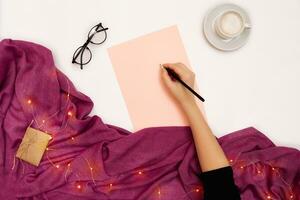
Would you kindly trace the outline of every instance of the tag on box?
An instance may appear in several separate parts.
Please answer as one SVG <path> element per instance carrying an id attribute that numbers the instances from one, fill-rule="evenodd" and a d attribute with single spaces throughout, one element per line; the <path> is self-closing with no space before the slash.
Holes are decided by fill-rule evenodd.
<path id="1" fill-rule="evenodd" d="M 29 127 L 26 130 L 25 134 L 19 147 L 16 156 L 17 157 L 35 166 L 38 166 L 47 147 L 48 143 L 52 138 L 49 134 L 46 133 L 36 129 Z"/>

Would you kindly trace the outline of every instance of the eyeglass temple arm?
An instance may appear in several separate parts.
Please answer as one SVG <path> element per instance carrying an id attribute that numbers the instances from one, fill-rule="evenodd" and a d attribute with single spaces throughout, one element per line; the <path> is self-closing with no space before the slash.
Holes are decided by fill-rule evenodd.
<path id="1" fill-rule="evenodd" d="M 72 62 L 76 62 L 75 61 L 81 53 L 81 52 L 85 51 L 83 50 L 85 49 L 92 38 L 88 38 L 88 39 L 84 44 L 80 50 L 78 52 L 73 58 Z"/>

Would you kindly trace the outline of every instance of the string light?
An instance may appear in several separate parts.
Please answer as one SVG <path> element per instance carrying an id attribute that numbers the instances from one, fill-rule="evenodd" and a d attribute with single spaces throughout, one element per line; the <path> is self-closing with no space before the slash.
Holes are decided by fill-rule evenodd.
<path id="1" fill-rule="evenodd" d="M 73 115 L 71 111 L 68 111 L 67 115 L 68 113 L 68 116 L 72 117 L 72 115 Z"/>
<path id="2" fill-rule="evenodd" d="M 85 157 L 81 156 L 86 162 L 87 163 L 90 170 L 91 176 L 92 179 L 94 184 L 96 185 L 94 178 L 93 171 L 93 169 L 91 165 L 90 164 L 90 163 Z"/>
<path id="3" fill-rule="evenodd" d="M 81 183 L 80 179 L 81 179 L 78 173 L 74 173 L 75 175 L 78 179 L 75 183 L 75 187 L 79 190 L 83 189 L 83 185 Z"/>
<path id="4" fill-rule="evenodd" d="M 157 193 L 159 199 L 161 199 L 161 190 L 159 186 Z"/>
<path id="5" fill-rule="evenodd" d="M 187 199 L 191 199 L 187 197 L 190 195 L 188 194 L 193 193 L 199 193 L 199 195 L 202 190 L 201 187 L 202 189 L 202 185 L 200 185 L 196 187 L 192 187 L 194 188 L 192 189 L 183 195 L 180 199 L 184 199 L 182 200 Z"/>
<path id="6" fill-rule="evenodd" d="M 65 173 L 65 177 L 64 175 L 65 178 L 66 183 L 67 181 L 67 175 L 71 165 L 72 164 L 68 163 L 66 172 Z"/>
<path id="7" fill-rule="evenodd" d="M 42 119 L 45 121 L 46 124 L 46 121 L 50 119 L 54 117 L 62 111 L 63 109 L 68 108 L 70 100 L 69 101 L 70 93 L 70 86 L 69 81 L 70 80 L 66 79 L 67 85 L 67 97 L 68 97 L 65 105 L 59 110 L 48 117 L 47 120 L 46 119 Z M 67 127 L 67 120 L 63 128 L 63 122 L 62 125 L 56 130 L 50 130 L 50 132 L 55 132 L 59 130 L 62 130 Z M 41 125 L 39 125 L 34 114 L 34 111 L 31 106 L 32 114 L 33 118 L 36 123 L 40 129 Z M 32 104 L 32 100 L 30 99 L 28 99 L 27 102 L 28 104 Z"/>
<path id="8" fill-rule="evenodd" d="M 67 79 L 68 86 L 67 101 L 65 106 L 60 110 L 53 114 L 49 117 L 45 119 L 42 119 L 42 124 L 44 124 L 50 119 L 58 114 L 62 109 L 66 108 L 68 109 L 70 95 L 69 90 L 70 90 L 69 86 L 69 82 Z M 91 175 L 92 178 L 94 183 L 95 183 L 93 172 L 94 170 L 92 166 L 91 168 L 89 161 L 84 158 L 85 160 L 88 164 Z M 279 173 L 275 168 L 276 167 L 271 166 L 272 171 L 277 172 L 282 180 L 286 184 L 288 185 L 290 191 L 292 191 L 290 185 L 285 181 L 283 179 Z M 67 165 L 67 169 L 65 173 L 65 179 L 67 183 L 67 175 L 70 169 L 71 165 L 69 162 Z M 47 157 L 51 164 L 56 168 L 60 168 L 59 164 L 54 165 L 54 164 L 49 158 L 47 153 Z M 63 127 L 63 123 L 62 124 L 59 129 L 60 130 L 63 128 L 65 129 L 67 126 L 68 119 L 67 119 Z M 36 119 L 33 111 L 32 109 L 32 113 L 34 120 L 38 126 L 39 128 L 40 126 L 37 120 Z M 233 165 L 235 164 L 234 161 L 237 162 L 237 158 L 233 158 L 235 160 L 231 159 L 228 161 Z M 67 116 L 71 117 L 73 116 L 73 112 L 69 110 L 67 113 Z M 198 193 L 202 191 L 198 188 L 197 188 L 189 192 L 194 192 Z M 28 105 L 32 105 L 33 101 L 31 99 L 27 99 L 27 103 Z M 82 185 L 77 183 L 76 188 L 80 190 L 82 189 Z M 287 195 L 290 199 L 294 199 L 294 195 L 291 193 L 287 193 L 291 195 Z M 161 195 L 161 190 L 162 189 L 158 188 L 157 193 L 160 198 Z M 243 164 L 244 165 L 238 165 L 240 169 L 243 169 L 247 166 Z M 141 170 L 137 171 L 138 175 L 142 175 L 144 172 Z M 266 198 L 268 199 L 272 199 L 271 195 L 267 194 Z M 257 170 L 258 175 L 263 173 L 263 171 L 261 170 Z M 110 182 L 109 186 L 110 190 L 113 186 L 114 185 Z M 73 141 L 76 139 L 73 137 L 71 137 L 71 140 Z M 50 140 L 53 140 L 52 136 L 50 136 Z M 51 150 L 47 147 L 46 149 L 47 151 Z M 79 178 L 77 174 L 75 172 L 75 175 Z M 15 164 L 14 162 L 13 167 L 14 169 Z M 24 172 L 24 166 L 23 168 L 23 174 Z M 44 131 L 47 132 L 47 130 Z M 236 156 L 239 157 L 239 156 L 240 155 Z"/>
<path id="9" fill-rule="evenodd" d="M 31 112 L 33 119 L 29 126 L 31 126 L 34 121 L 37 125 L 37 128 L 41 128 L 42 125 L 46 123 L 46 121 L 54 117 L 62 111 L 63 109 L 68 108 L 69 104 L 70 90 L 70 86 L 69 81 L 70 80 L 66 79 L 67 85 L 67 100 L 65 105 L 59 110 L 51 115 L 46 119 L 42 119 L 42 124 L 39 124 L 37 119 L 34 113 L 34 111 L 32 107 L 29 108 L 31 108 Z M 51 160 L 47 153 L 47 158 L 49 161 L 53 166 L 53 167 L 57 168 L 61 167 L 59 165 L 55 165 Z M 26 102 L 27 102 L 28 105 L 31 105 L 33 102 L 31 98 L 28 98 Z M 68 116 L 73 116 L 73 113 L 70 111 L 67 112 Z M 44 130 L 45 133 L 52 132 L 52 130 Z M 67 120 L 63 128 L 66 128 L 67 126 L 67 122 L 68 122 Z M 60 130 L 62 130 L 63 126 L 63 122 L 59 129 Z M 53 139 L 52 136 L 49 136 L 49 140 L 51 140 Z M 12 171 L 14 169 L 15 163 L 13 163 Z M 47 146 L 46 151 L 49 151 L 49 149 Z M 74 137 L 73 137 L 70 139 L 74 141 Z M 55 69 L 54 74 L 56 73 L 56 70 Z M 58 131 L 57 129 L 56 131 Z M 14 157 L 15 159 L 15 156 Z"/>
<path id="10" fill-rule="evenodd" d="M 292 186 L 286 181 L 285 180 L 282 176 L 279 170 L 270 163 L 269 162 L 265 162 L 263 166 L 269 166 L 271 171 L 272 170 L 275 174 L 276 172 L 277 177 L 279 177 L 282 182 L 287 186 L 287 189 L 289 192 L 287 196 L 288 199 L 293 200 L 294 198 Z M 254 167 L 256 170 L 257 174 L 263 174 L 264 172 L 265 171 L 257 168 L 256 163 L 260 162 L 259 160 L 249 161 L 246 162 L 250 164 L 246 164 L 245 166 L 245 160 L 237 160 L 237 159 L 239 156 L 237 156 L 236 160 L 237 161 L 244 163 L 243 165 L 239 164 L 238 166 L 238 168 L 243 169 L 248 165 L 249 166 L 254 166 Z M 266 195 L 266 199 L 273 199 L 271 195 L 267 193 Z M 237 167 L 236 165 L 233 165 L 233 167 Z M 240 155 L 240 153 L 238 154 Z"/>
<path id="11" fill-rule="evenodd" d="M 46 156 L 48 160 L 51 164 L 52 166 L 56 167 L 49 157 L 48 155 L 48 151 L 47 149 Z"/>
<path id="12" fill-rule="evenodd" d="M 31 113 L 33 118 L 29 126 L 30 127 L 33 123 L 34 121 L 37 125 L 36 128 L 39 129 L 46 124 L 47 120 L 49 120 L 58 115 L 61 111 L 65 109 L 67 110 L 70 103 L 70 86 L 69 81 L 70 80 L 66 79 L 67 85 L 67 97 L 66 104 L 57 111 L 55 112 L 45 119 L 46 118 L 42 118 L 42 121 L 41 119 L 42 124 L 39 124 L 37 118 L 35 114 L 35 111 L 32 106 L 31 108 Z M 46 133 L 50 132 L 56 132 L 64 130 L 67 127 L 68 123 L 68 119 L 64 122 L 66 123 L 62 122 L 61 126 L 55 130 L 49 130 L 49 127 L 46 128 L 46 130 L 42 130 Z M 59 163 L 55 165 L 51 160 L 49 157 L 48 152 L 51 149 L 48 147 L 46 149 L 46 155 L 48 160 L 51 164 L 51 165 L 57 169 L 61 168 L 60 167 Z M 67 169 L 65 173 L 65 180 L 70 168 L 71 164 L 70 163 L 67 165 Z M 28 98 L 30 99 L 25 100 L 28 105 L 32 105 L 33 103 L 32 99 Z M 70 111 L 69 112 L 68 110 L 67 115 L 71 117 L 73 116 L 73 113 Z M 12 169 L 13 170 L 15 166 L 15 159 L 16 157 L 14 155 L 14 160 L 13 164 Z M 92 170 L 94 169 L 91 166 L 90 168 L 93 180 L 94 181 Z M 77 188 L 80 189 L 83 187 L 79 184 L 78 186 L 77 184 Z M 23 173 L 25 173 L 23 164 L 21 159 L 21 164 L 23 167 Z M 51 140 L 54 138 L 51 136 L 49 136 L 49 140 Z M 73 137 L 71 137 L 71 140 L 73 141 L 76 139 Z M 56 69 L 54 72 L 55 75 L 56 71 Z M 48 146 L 49 146 L 50 143 L 48 143 Z M 77 175 L 78 176 L 76 172 L 75 175 Z"/>

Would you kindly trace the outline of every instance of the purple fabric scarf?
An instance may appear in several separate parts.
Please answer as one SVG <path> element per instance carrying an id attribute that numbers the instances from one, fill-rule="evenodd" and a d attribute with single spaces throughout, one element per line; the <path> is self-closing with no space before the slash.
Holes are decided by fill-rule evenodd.
<path id="1" fill-rule="evenodd" d="M 186 126 L 173 126 L 151 127 L 140 130 L 133 134 L 129 131 L 113 125 L 105 124 L 99 116 L 88 116 L 94 106 L 91 99 L 77 90 L 69 79 L 55 67 L 51 51 L 43 46 L 29 42 L 5 39 L 1 41 L 0 48 L 0 199 L 57 199 L 61 200 L 78 199 L 100 199 L 127 200 L 132 199 L 167 200 L 202 199 L 203 191 L 201 182 L 197 176 L 200 172 L 190 128 Z M 299 199 L 300 161 L 300 152 L 295 149 L 275 146 L 267 137 L 254 128 L 250 127 L 227 135 L 218 139 L 233 166 L 235 180 L 241 192 L 242 199 L 246 200 L 263 199 Z M 54 137 L 48 147 L 39 166 L 35 167 L 23 161 L 14 158 L 25 131 L 33 119 L 32 127 L 49 133 Z"/>

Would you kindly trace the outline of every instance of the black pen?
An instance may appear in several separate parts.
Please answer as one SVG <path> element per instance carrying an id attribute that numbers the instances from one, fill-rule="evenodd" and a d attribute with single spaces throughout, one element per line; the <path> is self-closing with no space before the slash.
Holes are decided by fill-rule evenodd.
<path id="1" fill-rule="evenodd" d="M 190 87 L 183 81 L 180 78 L 177 73 L 173 70 L 167 67 L 165 67 L 160 64 L 163 67 L 167 70 L 169 76 L 170 76 L 174 78 L 179 81 L 179 82 L 191 92 L 198 98 L 203 102 L 206 100 L 202 97 Z"/>

